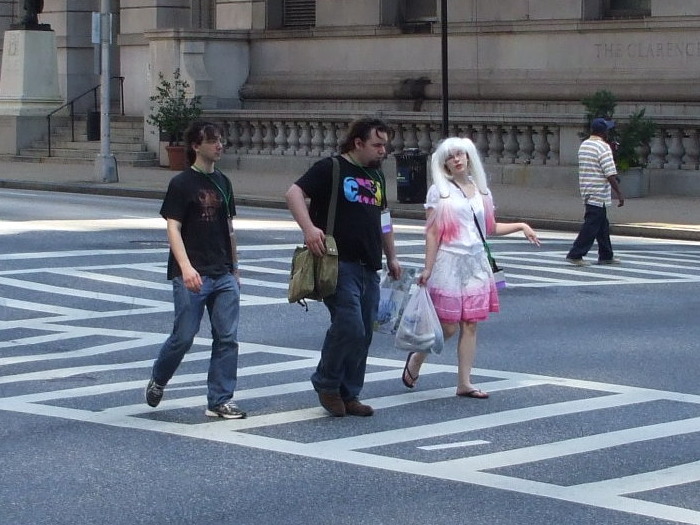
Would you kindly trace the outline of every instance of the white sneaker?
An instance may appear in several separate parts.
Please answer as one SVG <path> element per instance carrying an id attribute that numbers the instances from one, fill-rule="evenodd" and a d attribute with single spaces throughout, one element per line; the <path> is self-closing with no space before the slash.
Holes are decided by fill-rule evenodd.
<path id="1" fill-rule="evenodd" d="M 247 416 L 246 412 L 242 411 L 234 402 L 230 401 L 212 408 L 207 408 L 205 411 L 205 415 L 211 417 L 218 417 L 226 419 L 242 419 Z"/>
<path id="2" fill-rule="evenodd" d="M 581 258 L 577 259 L 566 257 L 566 261 L 576 266 L 586 266 L 590 265 L 590 263 L 586 261 L 585 261 Z"/>
<path id="3" fill-rule="evenodd" d="M 620 259 L 616 258 L 611 258 L 613 259 L 602 260 L 598 260 L 597 264 L 602 265 L 616 265 L 621 263 Z"/>

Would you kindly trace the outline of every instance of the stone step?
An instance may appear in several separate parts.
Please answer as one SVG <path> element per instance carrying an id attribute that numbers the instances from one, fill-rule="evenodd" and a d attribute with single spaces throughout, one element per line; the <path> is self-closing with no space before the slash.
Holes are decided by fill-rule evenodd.
<path id="1" fill-rule="evenodd" d="M 79 137 L 87 137 L 87 127 L 86 123 L 77 122 L 73 131 L 70 127 L 52 127 L 52 137 L 70 137 L 73 132 L 77 139 Z M 118 127 L 110 126 L 110 135 L 117 137 L 132 138 L 136 138 L 142 141 L 144 136 L 143 129 L 138 128 Z"/>
<path id="2" fill-rule="evenodd" d="M 71 141 L 69 137 L 56 137 L 51 140 L 51 149 L 67 149 L 97 151 L 101 150 L 101 141 L 87 141 L 85 137 L 78 137 L 76 134 L 76 141 Z M 146 145 L 141 141 L 135 141 L 128 142 L 116 140 L 113 136 L 110 141 L 110 150 L 115 151 L 132 152 L 147 151 Z M 48 150 L 48 145 L 46 141 L 39 141 L 32 144 L 32 148 L 37 149 L 44 149 Z"/>
<path id="3" fill-rule="evenodd" d="M 2 155 L 1 158 L 17 162 L 44 163 L 49 164 L 56 164 L 63 165 L 70 164 L 91 165 L 95 163 L 95 158 L 91 159 L 54 157 L 46 157 L 10 156 Z M 123 160 L 116 157 L 118 166 L 143 167 L 156 167 L 160 165 L 156 160 Z"/>
<path id="4" fill-rule="evenodd" d="M 71 121 L 70 117 L 62 116 L 52 119 L 51 134 L 51 157 L 48 157 L 48 143 L 46 139 L 34 142 L 31 147 L 23 149 L 13 158 L 30 162 L 75 163 L 90 163 L 94 162 L 101 149 L 101 140 L 87 141 L 87 114 L 79 114 Z M 148 151 L 144 142 L 144 117 L 114 115 L 110 115 L 110 150 L 117 160 L 118 164 L 136 166 L 155 166 L 159 165 L 157 153 Z"/>
<path id="5" fill-rule="evenodd" d="M 122 132 L 139 133 L 143 134 L 143 121 L 139 122 L 133 122 L 115 121 L 111 118 L 110 123 L 110 130 Z M 71 121 L 63 121 L 57 122 L 52 121 L 51 126 L 52 135 L 53 134 L 59 133 L 71 130 Z M 86 118 L 75 117 L 73 124 L 75 130 L 87 130 L 87 122 Z"/>
<path id="6" fill-rule="evenodd" d="M 68 159 L 75 161 L 81 160 L 88 161 L 94 161 L 100 150 L 93 150 L 69 148 L 52 148 L 51 157 L 48 157 L 48 149 L 42 148 L 28 148 L 20 151 L 19 156 L 22 157 L 35 158 Z M 148 161 L 153 163 L 154 166 L 157 161 L 157 157 L 154 152 L 146 151 L 113 151 L 111 152 L 119 162 L 127 162 Z"/>

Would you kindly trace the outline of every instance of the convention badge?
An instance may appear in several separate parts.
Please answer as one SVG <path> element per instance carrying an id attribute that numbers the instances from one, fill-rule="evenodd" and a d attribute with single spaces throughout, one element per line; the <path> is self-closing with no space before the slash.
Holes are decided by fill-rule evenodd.
<path id="1" fill-rule="evenodd" d="M 382 233 L 389 233 L 392 231 L 392 227 L 390 211 L 387 209 L 381 213 L 381 223 Z"/>

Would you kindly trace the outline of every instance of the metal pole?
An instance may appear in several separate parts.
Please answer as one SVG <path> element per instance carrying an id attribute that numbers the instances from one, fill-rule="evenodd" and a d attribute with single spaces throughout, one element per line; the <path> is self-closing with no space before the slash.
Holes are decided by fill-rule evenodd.
<path id="1" fill-rule="evenodd" d="M 443 138 L 447 138 L 449 133 L 449 119 L 448 102 L 449 98 L 448 79 L 448 37 L 447 26 L 448 22 L 447 9 L 447 0 L 441 0 L 441 11 L 442 53 L 441 51 L 442 59 L 442 134 Z"/>
<path id="2" fill-rule="evenodd" d="M 96 173 L 97 179 L 103 182 L 118 182 L 116 160 L 110 152 L 110 72 L 111 66 L 110 59 L 112 32 L 110 0 L 101 0 L 100 19 L 101 76 L 101 95 L 100 106 L 101 144 L 100 153 L 96 160 Z"/>

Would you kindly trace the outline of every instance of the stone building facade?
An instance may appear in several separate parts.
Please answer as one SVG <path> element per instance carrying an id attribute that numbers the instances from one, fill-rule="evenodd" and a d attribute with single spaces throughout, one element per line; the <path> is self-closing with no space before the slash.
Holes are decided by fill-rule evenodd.
<path id="1" fill-rule="evenodd" d="M 159 71 L 168 75 L 177 67 L 201 98 L 209 116 L 227 122 L 237 166 L 268 155 L 267 164 L 274 166 L 276 157 L 303 165 L 333 149 L 348 119 L 360 114 L 379 113 L 399 127 L 394 148 L 418 147 L 427 152 L 441 135 L 442 89 L 441 0 L 111 0 L 115 23 L 114 74 L 123 76 L 126 114 L 145 115 Z M 504 167 L 498 176 L 507 177 L 507 165 L 572 168 L 585 113 L 580 100 L 602 88 L 613 92 L 619 100 L 618 113 L 621 117 L 642 106 L 662 126 L 659 136 L 648 152 L 650 166 L 663 169 L 685 184 L 700 166 L 700 92 L 696 86 L 700 71 L 700 1 L 668 0 L 447 0 L 450 133 L 467 134 L 479 143 L 488 163 Z M 39 21 L 51 24 L 57 36 L 61 93 L 68 99 L 97 84 L 90 33 L 91 12 L 100 10 L 100 0 L 54 0 L 47 2 Z M 21 0 L 0 0 L 0 29 L 5 30 L 21 15 Z"/>

